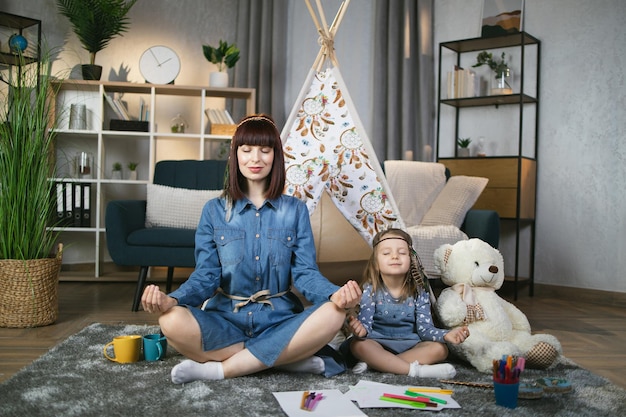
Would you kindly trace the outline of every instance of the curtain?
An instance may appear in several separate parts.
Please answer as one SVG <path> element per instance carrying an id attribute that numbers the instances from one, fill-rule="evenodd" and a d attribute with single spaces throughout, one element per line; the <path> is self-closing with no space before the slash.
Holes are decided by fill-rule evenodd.
<path id="1" fill-rule="evenodd" d="M 278 126 L 284 125 L 287 112 L 285 108 L 284 98 L 286 93 L 286 68 L 288 0 L 239 0 L 236 35 L 237 45 L 242 52 L 240 62 L 235 66 L 234 81 L 234 86 L 244 86 L 256 89 L 256 113 L 265 113 L 272 116 Z M 234 114 L 245 114 L 245 103 L 237 103 L 243 100 L 234 100 Z"/>
<path id="2" fill-rule="evenodd" d="M 435 140 L 434 129 L 434 65 L 433 42 L 433 0 L 376 0 L 374 63 L 374 122 L 372 142 L 379 160 L 396 159 L 407 159 L 432 161 Z"/>

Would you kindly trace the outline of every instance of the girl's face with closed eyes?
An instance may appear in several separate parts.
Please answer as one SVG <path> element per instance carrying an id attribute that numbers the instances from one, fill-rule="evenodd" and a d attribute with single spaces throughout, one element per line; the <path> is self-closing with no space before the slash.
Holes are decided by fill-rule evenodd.
<path id="1" fill-rule="evenodd" d="M 380 241 L 376 248 L 376 256 L 380 274 L 384 277 L 393 277 L 404 278 L 410 266 L 410 251 L 407 243 L 403 239 L 390 234 Z"/>
<path id="2" fill-rule="evenodd" d="M 272 147 L 266 146 L 247 145 L 245 144 L 238 147 L 237 152 L 238 166 L 241 173 L 244 177 L 250 181 L 264 181 L 270 173 L 274 162 L 274 151 Z"/>

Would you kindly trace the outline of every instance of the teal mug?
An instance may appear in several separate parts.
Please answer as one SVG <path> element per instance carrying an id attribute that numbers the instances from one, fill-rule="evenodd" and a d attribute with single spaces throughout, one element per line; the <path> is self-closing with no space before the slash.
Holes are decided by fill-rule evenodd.
<path id="1" fill-rule="evenodd" d="M 158 334 L 151 334 L 143 336 L 143 343 L 144 359 L 147 361 L 157 361 L 165 358 L 167 347 L 167 341 L 164 335 Z"/>

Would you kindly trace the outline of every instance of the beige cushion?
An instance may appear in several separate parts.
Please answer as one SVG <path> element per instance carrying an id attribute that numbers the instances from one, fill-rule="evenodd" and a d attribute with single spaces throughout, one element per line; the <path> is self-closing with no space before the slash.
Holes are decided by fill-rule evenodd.
<path id="1" fill-rule="evenodd" d="M 445 186 L 423 218 L 420 225 L 424 226 L 445 225 L 452 225 L 461 227 L 467 212 L 475 203 L 487 184 L 488 178 L 464 176 L 453 176 L 447 182 Z"/>
<path id="2" fill-rule="evenodd" d="M 220 196 L 223 190 L 198 190 L 178 188 L 155 184 L 147 184 L 147 190 L 146 227 L 170 227 L 177 228 L 196 229 L 205 203 L 209 200 Z"/>
<path id="3" fill-rule="evenodd" d="M 411 161 L 404 161 L 390 160 L 384 162 L 385 170 L 385 176 L 394 199 L 404 222 L 408 226 L 418 225 L 446 184 L 445 167 L 442 163 Z"/>
<path id="4" fill-rule="evenodd" d="M 446 225 L 424 226 L 419 226 L 407 227 L 407 232 L 411 235 L 414 248 L 421 260 L 428 278 L 438 278 L 441 274 L 434 264 L 434 251 L 443 244 L 453 244 L 461 240 L 467 240 L 468 236 L 457 227 L 453 225 Z"/>

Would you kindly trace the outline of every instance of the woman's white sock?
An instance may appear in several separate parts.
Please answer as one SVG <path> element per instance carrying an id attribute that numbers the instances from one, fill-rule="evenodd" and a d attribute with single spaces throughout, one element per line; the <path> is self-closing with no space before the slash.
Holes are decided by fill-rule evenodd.
<path id="1" fill-rule="evenodd" d="M 172 368 L 171 375 L 171 381 L 176 384 L 181 384 L 199 380 L 219 380 L 224 379 L 223 367 L 221 362 L 209 362 L 201 363 L 190 360 L 185 360 Z"/>
<path id="2" fill-rule="evenodd" d="M 352 373 L 356 374 L 360 374 L 365 372 L 368 368 L 368 367 L 367 363 L 363 362 L 358 362 L 352 369 Z"/>
<path id="3" fill-rule="evenodd" d="M 420 365 L 418 361 L 410 363 L 410 368 L 408 376 L 414 377 L 429 378 L 448 379 L 452 378 L 456 375 L 456 371 L 454 367 L 450 364 L 446 363 L 430 365 Z"/>
<path id="4" fill-rule="evenodd" d="M 311 357 L 295 362 L 284 365 L 278 366 L 277 369 L 293 372 L 303 372 L 317 374 L 322 374 L 325 370 L 325 366 L 324 362 L 321 357 L 315 356 L 311 356 Z"/>

